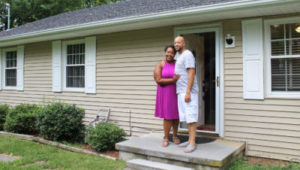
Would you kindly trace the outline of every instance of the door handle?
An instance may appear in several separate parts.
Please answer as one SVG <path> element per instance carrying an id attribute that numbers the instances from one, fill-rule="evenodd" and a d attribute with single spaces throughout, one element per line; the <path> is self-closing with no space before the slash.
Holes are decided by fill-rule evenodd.
<path id="1" fill-rule="evenodd" d="M 216 84 L 218 88 L 220 84 L 219 76 L 217 76 L 216 80 Z"/>

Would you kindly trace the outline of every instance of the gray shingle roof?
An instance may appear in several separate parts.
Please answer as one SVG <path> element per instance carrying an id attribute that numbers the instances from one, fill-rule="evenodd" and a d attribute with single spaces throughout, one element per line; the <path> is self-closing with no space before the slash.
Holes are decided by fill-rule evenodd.
<path id="1" fill-rule="evenodd" d="M 27 33 L 45 30 L 49 29 L 62 27 L 94 22 L 133 16 L 137 16 L 147 14 L 169 11 L 193 7 L 199 7 L 208 5 L 219 4 L 228 2 L 239 1 L 237 0 L 124 0 L 119 2 L 101 6 L 73 11 L 60 14 L 50 17 L 26 24 L 7 31 L 0 32 L 0 39 L 6 37 Z"/>

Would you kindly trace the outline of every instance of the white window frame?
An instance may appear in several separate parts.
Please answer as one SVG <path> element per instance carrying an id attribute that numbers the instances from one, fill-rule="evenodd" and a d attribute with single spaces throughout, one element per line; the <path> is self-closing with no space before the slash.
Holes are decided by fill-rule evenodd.
<path id="1" fill-rule="evenodd" d="M 14 48 L 10 48 L 4 49 L 2 51 L 2 71 L 1 69 L 2 73 L 2 86 L 4 90 L 17 90 L 17 85 L 18 87 L 17 80 L 18 79 L 17 75 L 16 76 L 16 86 L 6 86 L 6 53 L 9 52 L 16 52 L 17 54 L 17 49 L 15 46 Z M 17 74 L 17 64 L 15 68 L 16 70 L 16 74 Z M 16 57 L 17 63 L 18 61 L 18 57 Z"/>
<path id="2" fill-rule="evenodd" d="M 76 40 L 64 41 L 63 43 L 63 47 L 62 51 L 63 55 L 62 59 L 63 65 L 62 63 L 63 67 L 63 70 L 62 68 L 63 72 L 62 74 L 63 76 L 63 90 L 65 91 L 80 92 L 84 92 L 85 90 L 86 85 L 85 83 L 85 87 L 81 88 L 71 88 L 66 86 L 67 82 L 66 83 L 66 78 L 67 74 L 66 76 L 67 60 L 67 46 L 69 45 L 82 44 L 86 45 L 85 40 L 83 39 L 79 39 L 81 40 Z M 85 62 L 84 67 L 86 67 L 86 63 Z M 86 74 L 85 77 L 86 79 Z M 86 59 L 86 56 L 85 57 Z"/>
<path id="3" fill-rule="evenodd" d="M 300 17 L 291 17 L 289 18 L 285 18 L 275 19 L 265 20 L 264 24 L 265 30 L 265 47 L 266 47 L 265 51 L 266 55 L 266 68 L 265 72 L 266 76 L 266 96 L 270 98 L 300 98 L 300 91 L 298 92 L 281 92 L 275 91 L 277 92 L 272 91 L 272 86 L 271 77 L 272 79 L 271 72 L 271 37 L 270 26 L 276 24 L 287 24 L 296 23 L 300 21 Z M 300 55 L 287 55 L 284 57 L 275 57 L 278 58 L 296 58 L 300 57 Z"/>

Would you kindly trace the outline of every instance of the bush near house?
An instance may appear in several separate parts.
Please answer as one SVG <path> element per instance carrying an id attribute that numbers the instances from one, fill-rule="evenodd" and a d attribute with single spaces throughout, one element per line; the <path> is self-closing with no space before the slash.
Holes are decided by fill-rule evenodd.
<path id="1" fill-rule="evenodd" d="M 40 107 L 34 104 L 21 104 L 19 105 L 14 107 L 9 110 L 7 115 L 6 118 L 4 126 L 4 130 L 9 132 L 25 134 L 34 134 L 32 135 L 38 134 L 38 130 L 36 126 L 36 124 L 37 114 L 40 109 Z"/>
<path id="2" fill-rule="evenodd" d="M 124 130 L 112 123 L 108 123 L 106 122 L 104 123 L 100 123 L 95 126 L 97 127 L 91 127 L 93 126 L 88 127 L 87 132 L 86 141 L 91 147 L 97 151 L 103 151 L 115 149 L 115 144 L 121 141 L 123 141 L 126 134 L 124 131 Z"/>
<path id="3" fill-rule="evenodd" d="M 9 110 L 9 105 L 5 104 L 1 104 L 0 107 L 0 130 L 3 130 L 5 121 L 6 120 L 6 116 Z"/>
<path id="4" fill-rule="evenodd" d="M 127 136 L 123 129 L 112 123 L 100 123 L 93 127 L 91 126 L 86 130 L 83 120 L 85 113 L 83 109 L 79 108 L 74 105 L 66 104 L 59 102 L 55 102 L 42 106 L 31 104 L 22 104 L 11 108 L 7 105 L 0 105 L 0 131 L 3 124 L 4 124 L 4 130 L 9 132 L 25 134 L 38 135 L 46 139 L 54 141 L 77 143 L 78 142 L 87 142 L 91 147 L 97 151 L 115 150 L 115 144 L 124 140 L 124 137 Z"/>
<path id="5" fill-rule="evenodd" d="M 84 114 L 84 110 L 73 105 L 66 104 L 58 102 L 54 102 L 56 103 L 51 103 L 43 107 L 43 109 L 39 112 L 37 120 L 37 125 L 39 130 L 39 134 L 46 139 L 56 141 L 80 142 L 84 140 L 85 127 L 83 123 Z"/>

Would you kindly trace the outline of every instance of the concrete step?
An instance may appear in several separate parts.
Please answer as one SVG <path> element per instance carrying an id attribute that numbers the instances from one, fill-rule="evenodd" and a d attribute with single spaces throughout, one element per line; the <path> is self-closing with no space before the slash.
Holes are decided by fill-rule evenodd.
<path id="1" fill-rule="evenodd" d="M 147 160 L 143 159 L 135 159 L 127 161 L 127 167 L 133 170 L 194 170 L 190 168 L 184 168 L 186 167 L 179 166 L 163 163 L 152 161 Z"/>
<path id="2" fill-rule="evenodd" d="M 197 144 L 197 148 L 194 152 L 190 153 L 184 153 L 184 148 L 181 148 L 171 142 L 168 147 L 161 147 L 163 136 L 163 134 L 152 133 L 143 136 L 137 137 L 133 137 L 128 140 L 116 144 L 116 147 L 119 151 L 120 155 L 120 159 L 127 161 L 134 159 L 142 159 L 174 165 L 191 168 L 199 170 L 202 169 L 219 170 L 223 170 L 230 165 L 230 163 L 236 160 L 239 156 L 243 155 L 245 148 L 245 142 L 237 142 L 220 139 L 213 141 L 207 141 L 203 143 Z"/>

